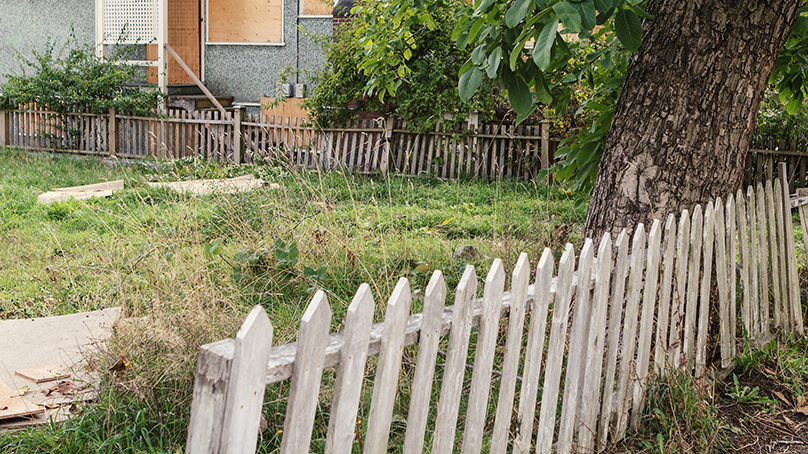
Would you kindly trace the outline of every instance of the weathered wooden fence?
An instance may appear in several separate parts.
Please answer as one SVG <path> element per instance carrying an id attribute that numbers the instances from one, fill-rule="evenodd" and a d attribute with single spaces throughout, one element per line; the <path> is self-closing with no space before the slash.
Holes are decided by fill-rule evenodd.
<path id="1" fill-rule="evenodd" d="M 410 175 L 429 173 L 442 178 L 456 178 L 464 175 L 490 179 L 506 178 L 533 179 L 551 164 L 557 141 L 550 140 L 548 125 L 535 126 L 465 125 L 457 130 L 449 130 L 441 123 L 432 131 L 417 133 L 405 129 L 403 123 L 394 119 L 360 120 L 344 128 L 320 128 L 307 124 L 304 118 L 257 117 L 236 109 L 231 118 L 224 118 L 219 111 L 198 111 L 170 110 L 165 117 L 138 117 L 118 115 L 112 108 L 107 115 L 79 113 L 60 114 L 41 110 L 16 110 L 0 112 L 0 146 L 126 157 L 151 157 L 168 158 L 197 157 L 225 162 L 246 163 L 281 161 L 300 168 L 342 168 L 362 172 L 393 172 Z"/>
<path id="2" fill-rule="evenodd" d="M 332 314 L 324 291 L 317 292 L 302 318 L 297 343 L 271 348 L 272 326 L 260 306 L 255 307 L 235 339 L 201 346 L 198 364 L 186 452 L 251 452 L 255 449 L 264 387 L 290 379 L 281 453 L 309 453 L 323 368 L 337 368 L 330 411 L 325 453 L 349 453 L 359 433 L 364 433 L 364 453 L 388 453 L 388 439 L 398 391 L 404 347 L 417 345 L 417 356 L 402 450 L 407 453 L 435 452 L 479 453 L 484 442 L 491 453 L 518 452 L 563 453 L 596 451 L 624 437 L 629 427 L 638 428 L 649 378 L 676 369 L 702 376 L 715 355 L 724 368 L 736 357 L 736 338 L 759 346 L 777 334 L 804 334 L 789 197 L 781 179 L 752 187 L 707 204 L 654 223 L 648 232 L 642 224 L 635 229 L 632 241 L 624 230 L 613 243 L 608 234 L 603 237 L 596 257 L 592 240 L 586 240 L 577 261 L 571 244 L 565 248 L 555 278 L 553 253 L 546 248 L 536 268 L 533 286 L 528 258 L 524 253 L 513 268 L 510 292 L 504 292 L 505 272 L 501 260 L 495 260 L 486 277 L 482 298 L 478 298 L 476 269 L 468 265 L 456 290 L 453 306 L 445 306 L 447 292 L 442 272 L 435 271 L 426 289 L 422 314 L 409 315 L 412 298 L 408 279 L 401 279 L 389 299 L 384 322 L 371 326 L 375 302 L 368 285 L 361 285 L 347 312 L 343 332 L 329 335 Z M 368 356 L 378 355 L 369 413 L 357 432 L 357 417 Z M 445 359 L 437 403 L 430 400 L 440 345 L 445 345 Z M 463 384 L 467 368 L 472 368 L 470 385 Z M 710 299 L 714 275 L 718 301 Z M 457 427 L 461 409 L 465 409 L 464 427 Z M 485 432 L 485 422 L 493 417 L 493 430 Z M 494 372 L 499 377 L 499 388 L 491 387 Z M 470 344 L 472 329 L 476 328 L 476 343 Z M 711 313 L 718 315 L 718 323 L 710 323 Z M 473 352 L 473 367 L 465 363 Z"/>
<path id="3" fill-rule="evenodd" d="M 757 138 L 755 143 L 747 157 L 745 179 L 746 186 L 777 177 L 777 162 L 785 162 L 789 171 L 788 178 L 789 188 L 792 193 L 798 188 L 808 186 L 808 152 L 805 141 L 789 140 L 778 139 L 773 137 Z"/>

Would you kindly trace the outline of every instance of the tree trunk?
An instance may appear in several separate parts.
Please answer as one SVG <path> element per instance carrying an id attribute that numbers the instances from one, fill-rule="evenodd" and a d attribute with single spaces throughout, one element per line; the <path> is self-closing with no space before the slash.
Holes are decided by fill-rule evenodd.
<path id="1" fill-rule="evenodd" d="M 775 61 L 789 34 L 803 0 L 650 0 L 648 10 L 655 17 L 643 23 L 643 44 L 630 62 L 601 163 L 586 222 L 586 236 L 598 240 L 606 231 L 616 235 L 624 228 L 631 230 L 640 222 L 649 226 L 653 219 L 664 220 L 666 216 L 732 193 L 740 186 L 759 106 Z"/>

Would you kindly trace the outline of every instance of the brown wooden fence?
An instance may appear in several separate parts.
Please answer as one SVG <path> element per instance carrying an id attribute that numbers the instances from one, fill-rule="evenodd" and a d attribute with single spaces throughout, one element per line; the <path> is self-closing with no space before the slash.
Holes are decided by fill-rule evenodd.
<path id="1" fill-rule="evenodd" d="M 531 180 L 552 163 L 557 141 L 550 139 L 548 125 L 533 126 L 473 125 L 466 124 L 455 130 L 448 129 L 441 123 L 432 131 L 414 132 L 392 118 L 364 119 L 342 128 L 320 128 L 309 124 L 302 118 L 245 115 L 237 108 L 231 118 L 223 118 L 221 112 L 172 110 L 164 117 L 140 117 L 119 115 L 112 109 L 105 115 L 78 113 L 61 114 L 40 110 L 13 110 L 0 113 L 0 145 L 32 150 L 47 150 L 134 158 L 145 157 L 169 159 L 192 157 L 239 163 L 276 162 L 281 161 L 300 168 L 346 169 L 361 172 L 385 173 L 390 172 L 411 175 L 426 173 L 449 179 L 467 176 L 489 179 L 513 178 Z"/>
<path id="2" fill-rule="evenodd" d="M 264 389 L 290 379 L 280 453 L 308 453 L 316 417 L 321 427 L 328 427 L 325 452 L 350 453 L 364 445 L 364 453 L 381 453 L 400 448 L 388 446 L 394 410 L 407 411 L 402 453 L 471 453 L 488 452 L 598 452 L 624 438 L 629 427 L 639 428 L 650 378 L 679 370 L 702 377 L 710 367 L 728 367 L 742 349 L 764 345 L 777 334 L 786 339 L 804 334 L 789 195 L 780 179 L 759 184 L 708 204 L 652 224 L 648 232 L 641 223 L 631 238 L 624 229 L 613 244 L 608 233 L 602 238 L 596 259 L 592 240 L 586 240 L 577 261 L 571 244 L 567 246 L 556 268 L 551 250 L 545 250 L 533 273 L 525 253 L 513 267 L 510 292 L 504 292 L 505 274 L 502 262 L 496 259 L 486 277 L 482 298 L 478 298 L 475 268 L 467 266 L 449 307 L 443 274 L 436 270 L 425 291 L 422 313 L 410 315 L 412 300 L 408 279 L 402 278 L 387 301 L 384 322 L 371 326 L 375 303 L 368 284 L 360 286 L 347 312 L 343 332 L 329 335 L 332 313 L 325 293 L 318 291 L 302 318 L 297 343 L 272 347 L 272 326 L 261 306 L 256 306 L 235 338 L 200 347 L 186 453 L 255 452 Z M 337 367 L 333 391 L 327 400 L 319 401 L 323 368 Z M 417 349 L 417 363 L 406 384 L 400 384 L 405 348 Z M 437 400 L 431 400 L 439 348 L 445 349 Z M 357 415 L 364 386 L 373 388 L 365 418 Z M 411 388 L 406 404 L 396 398 L 401 385 Z M 470 385 L 463 382 L 471 368 Z M 710 298 L 715 283 L 717 300 Z M 496 373 L 499 385 L 491 386 Z"/>

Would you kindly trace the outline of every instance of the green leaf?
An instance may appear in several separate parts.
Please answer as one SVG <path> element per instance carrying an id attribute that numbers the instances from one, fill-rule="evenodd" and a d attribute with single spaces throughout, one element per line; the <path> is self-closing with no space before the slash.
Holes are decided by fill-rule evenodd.
<path id="1" fill-rule="evenodd" d="M 800 95 L 793 98 L 791 100 L 788 104 L 786 110 L 789 115 L 793 115 L 797 113 L 801 107 L 803 103 L 803 97 L 800 93 Z"/>
<path id="2" fill-rule="evenodd" d="M 535 79 L 534 83 L 536 96 L 539 102 L 544 104 L 549 105 L 553 102 L 553 98 L 547 85 L 543 74 L 539 74 Z"/>
<path id="3" fill-rule="evenodd" d="M 485 23 L 486 22 L 485 18 L 479 18 L 472 26 L 470 29 L 469 34 L 469 40 L 473 40 L 476 36 L 480 29 Z"/>
<path id="4" fill-rule="evenodd" d="M 459 84 L 458 86 L 460 98 L 465 102 L 471 98 L 479 87 L 481 82 L 483 73 L 478 67 L 471 67 L 460 76 Z"/>
<path id="5" fill-rule="evenodd" d="M 475 9 L 474 15 L 480 15 L 483 11 L 487 10 L 490 6 L 494 4 L 496 0 L 482 0 L 482 1 L 479 6 Z"/>
<path id="6" fill-rule="evenodd" d="M 551 54 L 552 48 L 555 41 L 555 36 L 557 32 L 558 22 L 558 18 L 554 18 L 554 19 L 545 24 L 536 40 L 533 52 L 533 59 L 536 64 L 542 71 L 546 71 L 550 64 Z"/>
<path id="7" fill-rule="evenodd" d="M 597 11 L 601 13 L 607 12 L 613 8 L 613 4 L 611 0 L 594 0 L 594 5 Z"/>
<path id="8" fill-rule="evenodd" d="M 505 23 L 509 28 L 513 28 L 517 24 L 524 19 L 529 8 L 531 6 L 532 0 L 515 0 L 514 2 L 507 11 L 505 17 Z"/>
<path id="9" fill-rule="evenodd" d="M 578 12 L 570 3 L 564 2 L 560 2 L 553 5 L 553 9 L 564 26 L 573 33 L 577 33 L 581 31 L 581 18 Z"/>
<path id="10" fill-rule="evenodd" d="M 615 31 L 618 38 L 623 45 L 629 50 L 633 52 L 637 51 L 641 45 L 642 31 L 641 23 L 639 18 L 635 12 L 628 8 L 624 8 L 617 11 L 615 19 Z"/>
<path id="11" fill-rule="evenodd" d="M 487 64 L 486 73 L 488 77 L 492 79 L 495 78 L 501 62 L 502 56 L 502 47 L 497 46 L 491 53 L 488 57 Z"/>
<path id="12" fill-rule="evenodd" d="M 532 94 L 528 86 L 521 77 L 517 76 L 511 80 L 511 84 L 507 86 L 509 100 L 512 107 L 517 114 L 529 114 L 534 104 L 533 101 Z"/>
<path id="13" fill-rule="evenodd" d="M 529 111 L 522 113 L 518 114 L 516 120 L 516 124 L 518 125 L 528 118 L 532 113 L 536 110 L 537 106 L 536 104 L 533 104 L 530 109 Z"/>
<path id="14" fill-rule="evenodd" d="M 779 98 L 780 102 L 784 104 L 791 98 L 793 93 L 790 87 L 786 86 L 787 87 L 783 87 L 779 94 Z"/>
<path id="15" fill-rule="evenodd" d="M 521 39 L 520 41 L 511 52 L 509 60 L 510 66 L 511 69 L 515 69 L 516 65 L 516 61 L 520 56 L 525 45 L 526 41 Z M 535 48 L 534 51 L 535 53 Z"/>
<path id="16" fill-rule="evenodd" d="M 471 60 L 473 64 L 477 66 L 481 66 L 486 60 L 485 45 L 481 44 L 472 51 L 471 56 Z"/>
<path id="17" fill-rule="evenodd" d="M 595 6 L 594 0 L 585 0 L 579 3 L 574 3 L 573 5 L 579 14 L 581 21 L 582 30 L 588 33 L 596 26 L 596 16 L 597 12 Z M 588 38 L 588 36 L 579 36 L 579 38 L 584 39 Z"/>

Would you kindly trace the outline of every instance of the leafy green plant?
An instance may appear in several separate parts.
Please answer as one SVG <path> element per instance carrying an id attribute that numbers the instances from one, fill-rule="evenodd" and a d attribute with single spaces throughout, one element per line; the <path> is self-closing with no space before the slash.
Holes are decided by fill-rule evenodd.
<path id="1" fill-rule="evenodd" d="M 734 387 L 727 393 L 727 397 L 737 404 L 747 404 L 760 405 L 764 407 L 769 411 L 773 410 L 776 403 L 776 401 L 766 396 L 759 395 L 759 387 L 750 388 L 749 386 L 740 387 L 737 375 L 733 374 L 733 383 Z"/>
<path id="2" fill-rule="evenodd" d="M 44 49 L 34 50 L 32 56 L 17 55 L 22 71 L 18 74 L 6 74 L 7 81 L 0 85 L 0 106 L 8 110 L 33 103 L 40 107 L 61 114 L 78 111 L 100 114 L 105 113 L 113 106 L 122 114 L 141 115 L 152 115 L 163 95 L 158 89 L 135 86 L 142 78 L 137 67 L 122 63 L 128 49 L 121 47 L 111 56 L 104 59 L 97 57 L 92 46 L 81 42 L 73 33 L 59 49 L 55 40 L 48 39 Z"/>

